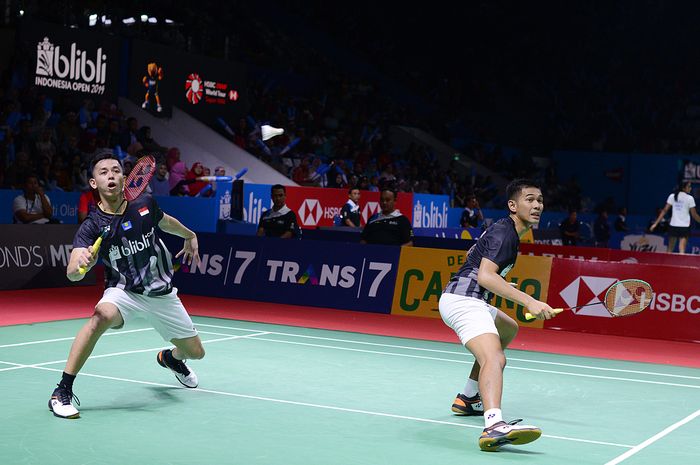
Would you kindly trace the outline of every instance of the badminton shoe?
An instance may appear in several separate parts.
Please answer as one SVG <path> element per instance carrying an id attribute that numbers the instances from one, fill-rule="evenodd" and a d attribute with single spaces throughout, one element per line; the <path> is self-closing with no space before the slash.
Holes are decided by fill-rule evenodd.
<path id="1" fill-rule="evenodd" d="M 174 374 L 177 380 L 184 386 L 188 388 L 196 388 L 198 385 L 198 379 L 196 374 L 188 367 L 184 361 L 173 359 L 176 363 L 172 367 L 167 363 L 164 355 L 165 349 L 157 353 L 157 360 L 158 364 L 165 368 L 169 368 Z"/>
<path id="2" fill-rule="evenodd" d="M 483 404 L 478 393 L 472 397 L 468 397 L 460 392 L 456 397 L 452 405 L 451 410 L 455 415 L 464 416 L 483 416 L 484 412 Z"/>
<path id="3" fill-rule="evenodd" d="M 516 425 L 523 420 L 519 419 L 507 423 L 502 421 L 484 429 L 479 440 L 479 446 L 482 451 L 496 451 L 500 446 L 509 444 L 518 445 L 526 444 L 534 441 L 540 437 L 542 433 L 540 429 L 534 426 L 526 425 Z"/>
<path id="4" fill-rule="evenodd" d="M 81 405 L 76 395 L 69 389 L 59 385 L 53 392 L 48 404 L 49 410 L 57 417 L 71 419 L 79 418 L 80 415 L 78 410 L 72 404 L 74 398 L 77 405 Z"/>

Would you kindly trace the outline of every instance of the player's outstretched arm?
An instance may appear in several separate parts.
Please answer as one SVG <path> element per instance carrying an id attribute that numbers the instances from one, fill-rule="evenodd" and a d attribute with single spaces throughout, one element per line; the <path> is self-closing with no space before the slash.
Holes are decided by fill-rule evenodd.
<path id="1" fill-rule="evenodd" d="M 70 281 L 78 281 L 83 279 L 86 273 L 79 273 L 79 267 L 85 267 L 89 270 L 95 264 L 96 260 L 92 253 L 93 246 L 89 246 L 88 248 L 76 248 L 72 249 L 66 273 L 67 277 Z"/>
<path id="2" fill-rule="evenodd" d="M 198 242 L 196 234 L 188 228 L 183 225 L 180 221 L 169 215 L 165 214 L 157 226 L 163 231 L 178 236 L 185 239 L 183 249 L 176 255 L 176 259 L 183 255 L 183 263 L 196 266 L 199 263 L 200 259 L 198 252 Z"/>
<path id="3" fill-rule="evenodd" d="M 531 296 L 510 285 L 505 279 L 498 274 L 498 265 L 490 260 L 482 257 L 477 277 L 477 281 L 480 286 L 504 298 L 522 305 L 534 316 L 539 319 L 548 319 L 554 316 L 553 310 L 547 303 L 539 301 Z"/>

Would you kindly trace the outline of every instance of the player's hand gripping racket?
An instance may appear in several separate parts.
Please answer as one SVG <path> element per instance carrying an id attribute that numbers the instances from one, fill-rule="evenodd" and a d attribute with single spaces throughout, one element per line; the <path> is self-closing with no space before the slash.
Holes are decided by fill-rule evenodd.
<path id="1" fill-rule="evenodd" d="M 148 155 L 139 159 L 137 163 L 125 180 L 123 188 L 123 194 L 126 201 L 132 201 L 139 197 L 146 188 L 155 172 L 156 165 L 155 160 L 152 156 Z M 110 226 L 105 227 L 100 235 L 93 245 L 93 257 L 97 256 L 103 239 L 109 234 Z M 85 274 L 87 271 L 87 267 L 78 267 L 79 274 Z"/>
<path id="2" fill-rule="evenodd" d="M 93 245 L 92 256 L 97 257 L 101 244 L 103 240 L 108 234 L 110 230 L 110 226 L 109 225 L 103 228 L 102 232 Z M 82 275 L 86 274 L 88 270 L 88 266 L 82 266 L 78 268 L 78 272 Z"/>
<path id="3" fill-rule="evenodd" d="M 619 281 L 611 285 L 606 292 L 604 299 L 602 303 L 605 309 L 614 317 L 633 315 L 642 311 L 648 307 L 652 300 L 653 292 L 651 285 L 645 281 L 638 279 L 628 279 Z M 554 313 L 558 314 L 566 310 L 573 310 L 584 307 L 599 304 L 600 302 L 591 303 L 574 307 L 553 309 Z M 536 317 L 528 312 L 524 315 L 527 320 L 534 320 Z"/>

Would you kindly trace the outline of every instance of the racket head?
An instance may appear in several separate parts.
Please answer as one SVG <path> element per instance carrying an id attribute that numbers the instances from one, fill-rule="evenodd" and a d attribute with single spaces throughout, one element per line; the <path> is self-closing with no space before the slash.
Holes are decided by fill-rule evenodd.
<path id="1" fill-rule="evenodd" d="M 140 158 L 126 179 L 124 185 L 124 196 L 127 201 L 132 201 L 139 197 L 148 185 L 156 170 L 156 165 L 154 157 L 150 155 Z"/>
<path id="2" fill-rule="evenodd" d="M 646 309 L 650 304 L 653 298 L 653 290 L 651 286 L 648 282 L 638 279 L 626 279 L 614 283 L 607 291 L 604 298 L 604 306 L 613 317 L 634 315 Z"/>

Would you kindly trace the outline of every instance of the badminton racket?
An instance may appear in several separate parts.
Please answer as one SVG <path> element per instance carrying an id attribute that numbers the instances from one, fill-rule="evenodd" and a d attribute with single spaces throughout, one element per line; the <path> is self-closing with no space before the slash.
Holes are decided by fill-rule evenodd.
<path id="1" fill-rule="evenodd" d="M 555 314 L 561 313 L 565 310 L 574 310 L 588 306 L 602 304 L 605 309 L 614 317 L 634 315 L 646 309 L 651 303 L 653 296 L 653 290 L 650 284 L 645 281 L 638 279 L 628 279 L 615 282 L 609 287 L 602 302 L 594 302 L 579 306 L 553 309 Z M 534 320 L 535 316 L 528 312 L 524 315 L 527 321 Z"/>

